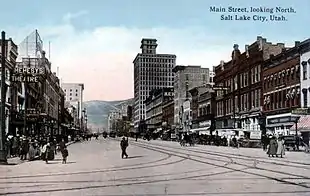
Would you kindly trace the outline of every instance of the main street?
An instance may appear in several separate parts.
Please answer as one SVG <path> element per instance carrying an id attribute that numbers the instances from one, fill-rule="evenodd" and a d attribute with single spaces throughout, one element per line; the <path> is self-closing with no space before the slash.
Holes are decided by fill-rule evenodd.
<path id="1" fill-rule="evenodd" d="M 100 139 L 73 144 L 69 146 L 68 164 L 61 164 L 60 154 L 57 155 L 57 159 L 47 164 L 42 161 L 27 162 L 13 166 L 0 166 L 0 195 L 63 195 L 67 196 L 74 195 L 92 196 L 99 195 L 119 196 L 138 195 L 152 196 L 169 195 L 185 196 L 196 195 L 234 195 L 238 196 L 261 195 L 291 195 L 298 196 L 310 194 L 310 155 L 300 152 L 287 152 L 285 158 L 268 158 L 265 152 L 260 149 L 237 149 L 226 147 L 205 146 L 181 147 L 177 142 L 155 141 L 148 141 L 140 140 L 136 142 L 130 138 L 128 150 L 129 159 L 121 159 L 120 154 L 119 139 L 104 139 L 100 136 Z"/>

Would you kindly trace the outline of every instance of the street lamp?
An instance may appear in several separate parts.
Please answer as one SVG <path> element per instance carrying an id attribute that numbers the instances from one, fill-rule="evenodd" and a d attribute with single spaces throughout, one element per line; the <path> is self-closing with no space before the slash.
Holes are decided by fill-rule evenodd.
<path id="1" fill-rule="evenodd" d="M 87 115 L 85 115 L 85 132 L 87 132 L 87 123 L 88 119 Z"/>
<path id="2" fill-rule="evenodd" d="M 80 125 L 81 123 L 81 128 L 83 132 L 85 132 L 84 123 L 84 122 L 86 115 L 86 109 L 85 107 L 82 111 L 83 114 L 81 118 L 81 122 Z M 84 119 L 84 120 L 83 121 L 83 119 Z"/>

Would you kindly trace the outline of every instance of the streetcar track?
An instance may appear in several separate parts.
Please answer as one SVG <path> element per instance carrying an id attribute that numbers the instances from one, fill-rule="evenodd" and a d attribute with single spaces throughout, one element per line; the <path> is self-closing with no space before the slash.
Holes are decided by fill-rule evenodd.
<path id="1" fill-rule="evenodd" d="M 115 181 L 120 181 L 141 180 L 139 181 L 143 180 L 143 178 L 162 177 L 166 176 L 171 177 L 176 175 L 180 175 L 180 173 L 181 172 L 174 172 L 172 173 L 168 173 L 151 175 L 139 176 L 135 176 L 119 178 L 116 178 L 112 180 L 111 179 L 105 180 L 81 180 L 65 181 L 61 181 L 57 180 L 49 181 L 43 180 L 45 181 L 12 181 L 0 182 L 0 184 L 38 184 L 39 187 L 41 183 L 42 184 L 53 185 L 59 184 L 63 184 L 68 183 L 66 184 L 83 183 L 101 183 Z M 209 170 L 210 168 L 208 169 L 200 169 L 183 172 L 181 174 L 188 174 L 196 172 L 200 172 Z M 15 186 L 10 186 L 12 187 L 5 186 L 7 187 L 0 187 L 0 189 L 15 188 Z M 204 174 L 199 176 L 205 177 L 210 176 L 210 174 Z M 27 186 L 17 186 L 20 187 L 31 187 L 34 185 L 29 185 Z M 198 177 L 196 175 L 194 176 L 187 176 L 190 178 Z M 45 186 L 47 185 L 42 185 L 41 186 Z M 211 168 L 213 169 L 217 168 L 215 167 L 216 168 Z M 141 177 L 142 179 L 140 180 Z"/>
<path id="2" fill-rule="evenodd" d="M 262 177 L 272 180 L 287 184 L 289 184 L 302 187 L 305 188 L 310 188 L 310 186 L 305 185 L 298 183 L 293 182 L 281 179 L 282 178 L 271 177 L 266 175 L 260 174 L 255 173 L 250 171 L 243 171 L 233 168 L 228 167 L 224 165 L 225 166 L 221 166 L 217 164 L 208 162 L 193 158 L 194 157 L 196 157 L 206 159 L 210 159 L 205 157 L 197 155 L 191 155 L 188 157 L 189 154 L 188 154 L 181 152 L 171 150 L 158 147 L 151 147 L 151 145 L 150 144 L 146 145 L 140 144 L 133 144 L 139 146 L 142 148 L 145 148 L 151 150 L 161 152 L 165 154 L 166 153 L 170 154 L 171 153 L 179 153 L 174 155 L 177 156 L 185 158 L 183 157 L 186 157 L 179 154 L 187 155 L 185 156 L 190 160 L 206 164 L 215 166 L 219 166 L 223 168 L 229 169 L 234 171 L 238 171 L 244 173 Z M 299 175 L 294 175 L 294 174 L 276 171 L 270 170 L 270 173 L 271 172 L 280 174 L 285 175 L 300 177 Z M 269 170 L 263 168 L 259 170 L 262 170 L 269 171 Z M 302 176 L 303 177 L 306 179 L 310 179 L 308 177 Z M 237 164 L 237 165 L 246 166 L 246 165 L 241 164 Z M 259 168 L 254 168 L 257 169 Z"/>
<path id="3" fill-rule="evenodd" d="M 155 167 L 164 166 L 179 163 L 184 161 L 188 158 L 185 158 L 171 162 L 159 164 L 147 166 L 135 167 L 120 168 L 108 169 L 99 170 L 89 171 L 85 171 L 66 173 L 56 173 L 48 174 L 30 175 L 16 176 L 0 177 L 0 181 L 1 179 L 8 180 L 6 179 L 29 178 L 44 177 L 59 176 L 74 175 L 78 175 L 94 173 L 98 173 L 115 172 L 122 171 L 139 169 L 143 169 Z"/>
<path id="4" fill-rule="evenodd" d="M 215 154 L 217 153 L 210 153 L 207 151 L 201 150 L 185 149 L 188 151 L 197 153 L 202 154 L 207 154 L 212 156 L 223 157 L 230 159 L 239 159 L 247 161 L 251 161 L 261 163 L 273 164 L 271 162 L 254 159 L 248 159 L 237 157 L 233 157 L 225 155 L 220 154 L 222 153 Z M 284 164 L 279 163 L 275 162 L 274 164 L 276 165 L 290 167 L 304 169 L 310 169 L 310 168 L 307 167 L 295 166 Z M 170 148 L 177 150 L 181 150 L 182 151 L 183 149 L 177 147 L 162 145 L 160 145 L 150 144 L 154 146 L 159 146 L 163 147 Z M 218 159 L 212 158 L 208 158 L 208 159 L 216 161 L 221 161 Z M 267 170 L 269 169 L 262 168 L 258 168 L 260 167 L 255 166 L 256 169 L 262 169 Z M 236 164 L 240 165 L 245 166 L 245 164 L 234 162 Z M 293 174 L 297 177 L 305 177 L 301 175 L 297 175 Z M 292 175 L 289 173 L 285 173 L 290 175 Z M 139 143 L 143 145 L 145 144 L 141 143 Z M 268 170 L 271 171 L 275 171 L 273 170 Z"/>
<path id="5" fill-rule="evenodd" d="M 168 179 L 164 179 L 145 181 L 140 182 L 122 183 L 106 185 L 93 185 L 81 187 L 62 188 L 54 189 L 39 190 L 27 191 L 16 191 L 12 192 L 0 193 L 0 195 L 4 195 L 21 194 L 41 193 L 52 192 L 62 192 L 66 191 L 83 190 L 88 189 L 107 188 L 123 186 L 128 186 L 139 185 L 157 183 L 171 181 L 183 180 L 200 177 L 202 176 L 206 177 L 207 176 L 212 176 L 217 175 L 231 173 L 236 171 L 225 171 L 214 173 L 203 175 L 197 175 L 188 177 L 183 177 Z"/>
<path id="6" fill-rule="evenodd" d="M 281 174 L 288 175 L 292 176 L 292 175 L 299 178 L 310 179 L 310 178 L 302 175 L 293 174 L 279 171 L 272 170 L 264 168 L 255 167 L 251 166 L 254 168 L 259 170 L 263 170 L 275 173 L 279 173 Z M 187 149 L 187 151 L 193 152 L 206 155 L 207 154 L 209 153 L 205 152 L 202 152 L 195 150 Z M 182 150 L 180 151 L 184 150 L 176 147 L 174 147 L 162 145 L 158 145 L 158 146 L 175 149 L 176 150 Z M 249 166 L 246 164 L 238 163 L 232 160 L 232 164 L 233 163 L 237 165 L 244 166 Z M 222 161 L 223 160 L 208 157 L 209 160 L 220 161 Z M 231 157 L 227 156 L 225 158 L 233 159 L 235 157 Z M 205 157 L 197 155 L 195 155 L 196 157 L 205 158 Z M 250 161 L 256 161 L 254 160 L 247 160 Z M 156 145 L 152 144 L 150 144 L 154 146 Z M 222 156 L 220 155 L 215 155 L 218 156 Z M 144 145 L 146 144 L 141 144 Z M 192 156 L 191 154 L 190 156 Z"/>
<path id="7" fill-rule="evenodd" d="M 296 165 L 292 165 L 281 163 L 274 161 L 265 161 L 267 160 L 271 160 L 266 158 L 261 157 L 244 155 L 244 157 L 242 157 L 243 155 L 234 154 L 230 154 L 219 152 L 206 150 L 198 149 L 200 150 L 194 149 L 188 149 L 191 151 L 203 153 L 207 153 L 211 155 L 218 156 L 234 158 L 243 160 L 254 161 L 256 160 L 262 163 L 272 164 L 284 166 L 291 167 L 299 168 L 304 169 L 310 169 L 310 167 L 306 167 L 309 166 L 310 166 L 310 164 L 298 162 L 290 161 L 282 159 L 280 160 L 287 163 L 296 164 Z M 299 166 L 295 166 L 297 165 L 301 165 Z M 243 158 L 246 157 L 248 158 Z M 233 156 L 235 157 L 232 157 Z"/>
<path id="8" fill-rule="evenodd" d="M 196 150 L 190 149 L 190 151 L 196 151 L 202 153 L 207 153 L 211 155 L 217 156 L 221 156 L 225 157 L 234 158 L 245 160 L 253 161 L 259 159 L 261 159 L 257 161 L 265 163 L 281 165 L 282 166 L 295 167 L 305 169 L 310 169 L 310 167 L 302 167 L 305 166 L 310 166 L 310 163 L 305 163 L 293 161 L 285 160 L 286 159 L 281 159 L 282 162 L 284 162 L 299 165 L 303 165 L 301 166 L 294 166 L 286 164 L 273 161 L 265 161 L 267 160 L 271 160 L 263 157 L 245 155 L 235 154 L 230 154 L 222 152 L 217 152 L 217 151 L 198 149 L 200 150 L 194 149 Z M 158 145 L 164 147 L 168 147 L 176 149 L 182 149 L 176 147 L 165 145 L 155 144 L 151 144 L 154 145 Z M 234 156 L 236 157 L 231 157 Z M 248 158 L 243 158 L 246 157 Z"/>

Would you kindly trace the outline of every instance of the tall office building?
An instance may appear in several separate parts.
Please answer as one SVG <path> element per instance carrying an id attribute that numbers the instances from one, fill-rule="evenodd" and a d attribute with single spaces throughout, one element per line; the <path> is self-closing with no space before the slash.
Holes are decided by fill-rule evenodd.
<path id="1" fill-rule="evenodd" d="M 166 87 L 173 87 L 173 78 L 174 78 L 172 70 L 176 63 L 176 55 L 172 54 L 157 54 L 156 49 L 158 44 L 156 39 L 149 39 L 143 38 L 141 42 L 141 47 L 142 53 L 138 53 L 133 62 L 134 66 L 134 125 L 137 129 L 140 121 L 145 119 L 145 106 L 143 102 L 148 97 L 151 90 Z"/>
<path id="2" fill-rule="evenodd" d="M 189 97 L 189 90 L 195 87 L 202 86 L 206 84 L 210 84 L 210 82 L 212 86 L 213 80 L 211 83 L 210 78 L 214 74 L 210 74 L 210 72 L 209 68 L 203 68 L 200 66 L 192 66 L 194 65 L 187 66 L 179 65 L 175 67 L 174 67 L 173 71 L 175 75 L 174 78 L 174 103 L 175 107 L 174 114 L 174 122 L 177 127 L 177 128 L 181 128 L 183 125 L 185 119 L 183 119 L 184 107 L 186 104 L 185 100 L 186 101 Z"/>
<path id="3" fill-rule="evenodd" d="M 80 83 L 62 83 L 62 86 L 61 86 L 65 93 L 65 101 L 70 103 L 70 105 L 75 106 L 78 111 L 78 117 L 80 118 L 82 117 L 83 105 L 83 98 L 84 84 Z"/>

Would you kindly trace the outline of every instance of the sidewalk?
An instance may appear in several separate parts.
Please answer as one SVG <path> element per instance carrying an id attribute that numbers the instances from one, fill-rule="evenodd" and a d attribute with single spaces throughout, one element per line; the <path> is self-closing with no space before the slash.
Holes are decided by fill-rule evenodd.
<path id="1" fill-rule="evenodd" d="M 25 162 L 27 162 L 30 160 L 20 160 L 20 158 L 18 157 L 12 157 L 14 158 L 9 158 L 7 159 L 8 165 L 17 165 L 21 164 Z M 67 143 L 66 142 L 66 146 L 68 146 L 74 143 L 76 143 L 76 141 L 72 141 Z M 39 156 L 36 156 L 34 161 L 39 159 Z"/>

